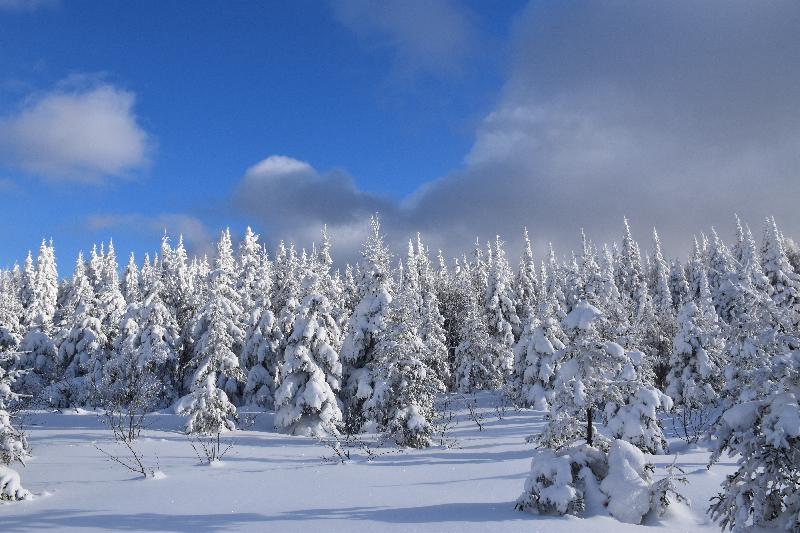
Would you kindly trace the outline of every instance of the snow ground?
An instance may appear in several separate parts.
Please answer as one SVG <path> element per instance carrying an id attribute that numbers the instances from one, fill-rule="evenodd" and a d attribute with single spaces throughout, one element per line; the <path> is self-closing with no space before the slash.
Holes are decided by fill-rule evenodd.
<path id="1" fill-rule="evenodd" d="M 685 469 L 691 484 L 683 490 L 692 502 L 692 507 L 675 506 L 665 518 L 642 526 L 626 525 L 600 513 L 587 518 L 534 516 L 513 509 L 530 467 L 531 447 L 524 439 L 541 428 L 543 412 L 509 410 L 501 420 L 493 407 L 495 396 L 481 393 L 479 400 L 485 418 L 481 432 L 463 409 L 458 411 L 458 424 L 451 433 L 458 447 L 438 447 L 385 454 L 368 463 L 361 455 L 348 464 L 326 464 L 320 459 L 331 451 L 311 438 L 284 436 L 273 431 L 273 413 L 259 413 L 250 429 L 228 435 L 237 445 L 216 468 L 200 464 L 186 437 L 180 433 L 182 418 L 171 414 L 152 414 L 139 444 L 152 465 L 156 456 L 164 478 L 144 480 L 105 459 L 92 443 L 111 451 L 119 450 L 95 413 L 84 411 L 62 413 L 29 412 L 25 423 L 34 456 L 21 471 L 23 484 L 37 496 L 31 501 L 0 505 L 0 531 L 11 533 L 38 530 L 71 531 L 190 531 L 198 533 L 224 531 L 426 531 L 506 531 L 543 532 L 607 531 L 720 531 L 705 515 L 708 498 L 716 492 L 724 476 L 732 471 L 733 461 L 727 460 L 707 471 L 708 450 L 701 448 L 689 449 L 672 439 L 673 451 L 679 451 L 678 464 Z M 672 460 L 670 455 L 653 457 L 658 477 Z"/>

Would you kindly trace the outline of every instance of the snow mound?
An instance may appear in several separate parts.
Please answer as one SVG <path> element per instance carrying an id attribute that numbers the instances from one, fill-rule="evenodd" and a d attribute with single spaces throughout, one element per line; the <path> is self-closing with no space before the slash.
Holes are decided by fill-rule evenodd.
<path id="1" fill-rule="evenodd" d="M 589 329 L 596 319 L 602 316 L 602 312 L 592 305 L 585 302 L 580 302 L 575 307 L 566 317 L 564 320 L 564 325 L 569 329 Z"/>
<path id="2" fill-rule="evenodd" d="M 19 473 L 12 469 L 4 465 L 0 465 L 0 500 L 15 501 L 32 499 L 31 493 L 22 487 Z"/>
<path id="3" fill-rule="evenodd" d="M 643 453 L 633 445 L 622 440 L 616 440 L 612 445 L 608 455 L 609 472 L 600 484 L 600 488 L 608 497 L 608 510 L 611 515 L 620 521 L 633 524 L 639 524 L 644 516 L 650 511 L 651 497 L 649 478 L 646 461 Z"/>

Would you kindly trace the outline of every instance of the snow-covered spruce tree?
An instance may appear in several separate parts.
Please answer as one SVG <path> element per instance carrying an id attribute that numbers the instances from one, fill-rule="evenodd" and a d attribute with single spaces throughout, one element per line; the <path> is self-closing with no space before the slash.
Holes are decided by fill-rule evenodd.
<path id="1" fill-rule="evenodd" d="M 26 311 L 25 325 L 30 329 L 37 329 L 46 334 L 50 333 L 56 309 L 58 290 L 58 278 L 53 243 L 48 244 L 43 240 L 40 247 L 35 269 L 30 303 Z"/>
<path id="2" fill-rule="evenodd" d="M 282 361 L 282 347 L 286 342 L 274 314 L 270 297 L 272 289 L 272 265 L 264 250 L 261 256 L 259 269 L 255 277 L 253 292 L 255 299 L 253 306 L 251 324 L 246 333 L 240 364 L 247 373 L 247 380 L 244 390 L 244 404 L 256 404 L 270 409 L 274 404 L 274 395 L 280 382 L 279 368 Z"/>
<path id="3" fill-rule="evenodd" d="M 198 312 L 193 331 L 195 341 L 193 358 L 191 362 L 191 401 L 182 400 L 179 405 L 179 412 L 187 413 L 191 416 L 187 428 L 190 434 L 200 420 L 209 416 L 218 422 L 229 411 L 230 397 L 236 398 L 239 392 L 239 385 L 244 382 L 245 377 L 239 365 L 239 359 L 235 351 L 244 338 L 238 320 L 242 313 L 233 286 L 233 259 L 229 232 L 224 230 L 218 244 L 218 255 L 215 262 L 215 270 L 210 274 L 211 289 L 206 303 Z M 203 409 L 213 408 L 215 413 L 204 413 Z M 204 428 L 200 433 L 209 434 Z M 221 428 L 218 423 L 215 427 Z"/>
<path id="4" fill-rule="evenodd" d="M 327 225 L 323 225 L 321 236 L 321 240 L 319 248 L 313 256 L 312 267 L 318 277 L 322 293 L 328 300 L 331 306 L 333 316 L 341 330 L 346 327 L 347 321 L 352 310 L 346 302 L 345 285 L 338 270 L 332 273 L 333 262 L 332 253 L 332 244 L 328 230 Z"/>
<path id="5" fill-rule="evenodd" d="M 178 381 L 182 384 L 187 380 L 183 371 L 188 369 L 194 352 L 194 343 L 193 330 L 198 309 L 206 301 L 208 281 L 206 277 L 207 272 L 192 267 L 188 260 L 181 234 L 176 245 L 173 249 L 167 234 L 162 237 L 160 267 L 146 284 L 150 287 L 142 289 L 142 296 L 151 294 L 157 290 L 161 301 L 169 312 L 180 334 L 180 341 L 177 347 L 179 360 L 178 365 Z M 186 393 L 182 385 L 179 390 L 180 394 Z"/>
<path id="6" fill-rule="evenodd" d="M 279 431 L 295 435 L 320 436 L 337 432 L 343 420 L 341 409 L 336 394 L 340 388 L 342 368 L 337 350 L 340 333 L 327 298 L 321 294 L 321 288 L 315 274 L 309 270 L 304 282 L 306 295 L 298 308 L 292 328 L 292 333 L 288 340 L 280 370 L 282 381 L 275 394 L 275 404 L 277 411 L 275 424 Z"/>
<path id="7" fill-rule="evenodd" d="M 134 253 L 132 252 L 123 274 L 122 286 L 121 290 L 127 304 L 138 303 L 141 301 L 139 270 L 136 262 Z"/>
<path id="8" fill-rule="evenodd" d="M 431 361 L 429 349 L 418 332 L 422 324 L 416 308 L 417 298 L 412 284 L 402 288 L 390 305 L 385 334 L 377 344 L 374 365 L 375 384 L 373 394 L 365 404 L 365 410 L 369 424 L 376 429 L 383 431 L 400 446 L 422 448 L 430 445 L 433 431 L 434 403 L 436 394 L 444 390 L 443 384 L 425 361 Z"/>
<path id="9" fill-rule="evenodd" d="M 795 316 L 794 320 L 795 324 L 800 324 L 800 274 L 795 272 L 786 255 L 783 245 L 783 238 L 778 230 L 776 221 L 772 218 L 767 220 L 765 227 L 762 260 L 764 272 L 772 287 L 772 298 L 779 307 L 786 309 Z"/>
<path id="10" fill-rule="evenodd" d="M 109 240 L 107 251 L 103 262 L 97 289 L 97 308 L 104 334 L 109 344 L 114 342 L 118 333 L 119 324 L 126 310 L 126 302 L 120 288 L 117 259 L 113 241 Z"/>
<path id="11" fill-rule="evenodd" d="M 464 299 L 460 320 L 459 343 L 455 348 L 453 373 L 456 389 L 461 392 L 469 392 L 477 390 L 493 390 L 502 387 L 508 369 L 507 354 L 505 350 L 498 352 L 499 344 L 492 342 L 487 327 L 484 307 L 473 289 L 470 272 L 463 270 L 457 276 L 456 282 L 462 287 L 461 292 Z"/>
<path id="12" fill-rule="evenodd" d="M 540 289 L 539 288 L 539 280 L 536 269 L 536 265 L 528 233 L 527 226 L 523 234 L 523 251 L 518 270 L 514 283 L 515 299 L 517 306 L 517 315 L 520 321 L 520 334 L 533 322 L 539 302 Z"/>
<path id="13" fill-rule="evenodd" d="M 729 292 L 733 294 L 730 321 L 726 329 L 725 348 L 727 363 L 724 373 L 724 403 L 729 406 L 739 402 L 744 402 L 763 398 L 772 392 L 777 386 L 772 366 L 775 355 L 785 353 L 800 345 L 799 333 L 792 323 L 791 315 L 777 306 L 767 293 L 754 287 L 750 280 L 753 279 L 745 272 L 741 272 L 737 277 L 733 277 L 727 282 L 731 288 Z"/>
<path id="14" fill-rule="evenodd" d="M 626 352 L 619 344 L 603 339 L 600 332 L 604 329 L 600 323 L 605 319 L 599 309 L 581 302 L 565 319 L 564 324 L 570 337 L 556 377 L 555 390 L 547 425 L 537 441 L 542 447 L 557 448 L 584 438 L 589 445 L 606 441 L 607 437 L 596 434 L 595 421 L 605 421 L 614 437 L 623 438 L 648 451 L 658 451 L 663 448 L 664 438 L 653 411 L 661 407 L 668 407 L 668 401 L 652 387 L 644 383 L 637 373 L 634 359 L 641 359 L 640 352 Z"/>
<path id="15" fill-rule="evenodd" d="M 98 394 L 104 365 L 108 357 L 110 345 L 104 330 L 94 289 L 85 267 L 82 255 L 79 255 L 73 275 L 70 298 L 75 300 L 69 304 L 73 311 L 67 321 L 58 345 L 58 357 L 63 379 L 47 391 L 47 402 L 58 407 L 67 407 L 81 405 L 99 400 Z"/>
<path id="16" fill-rule="evenodd" d="M 251 327 L 257 318 L 256 306 L 261 287 L 259 277 L 261 273 L 263 248 L 258 243 L 259 237 L 248 225 L 242 240 L 239 245 L 237 267 L 236 289 L 241 298 L 241 304 L 244 314 L 242 321 L 245 327 Z"/>
<path id="17" fill-rule="evenodd" d="M 722 370 L 724 366 L 724 346 L 718 318 L 712 304 L 711 297 L 705 278 L 704 271 L 700 271 L 700 296 L 697 300 L 684 304 L 678 316 L 678 329 L 673 345 L 673 351 L 670 361 L 670 370 L 666 381 L 667 385 L 666 392 L 678 405 L 692 409 L 707 407 L 716 403 L 719 399 L 722 386 Z"/>
<path id="18" fill-rule="evenodd" d="M 14 426 L 10 411 L 12 407 L 20 401 L 20 396 L 12 391 L 13 382 L 20 376 L 20 371 L 13 370 L 18 354 L 4 348 L 0 353 L 0 501 L 11 501 L 29 499 L 32 495 L 22 487 L 19 474 L 9 466 L 17 462 L 24 464 L 24 460 L 29 456 L 29 447 L 24 434 Z"/>
<path id="19" fill-rule="evenodd" d="M 604 417 L 606 421 L 606 428 L 610 437 L 623 440 L 648 453 L 655 454 L 663 454 L 667 452 L 667 444 L 658 415 L 660 410 L 669 411 L 673 408 L 672 399 L 651 384 L 651 378 L 648 374 L 650 369 L 646 363 L 646 356 L 642 351 L 633 350 L 624 353 L 625 363 L 615 385 L 620 391 L 622 402 L 612 401 L 605 404 Z M 606 344 L 606 350 L 617 350 L 617 357 L 623 358 L 623 348 L 618 344 L 611 342 Z"/>
<path id="20" fill-rule="evenodd" d="M 142 304 L 130 304 L 120 327 L 120 334 L 114 345 L 114 352 L 104 371 L 105 390 L 112 405 L 136 403 L 140 409 L 149 410 L 170 406 L 179 396 L 180 388 L 178 368 L 179 360 L 180 335 L 174 318 L 162 300 L 160 283 L 156 283 L 150 293 L 146 295 Z M 136 402 L 128 396 L 137 394 L 136 388 L 140 388 L 141 398 Z"/>
<path id="21" fill-rule="evenodd" d="M 673 308 L 676 313 L 690 298 L 690 288 L 686 278 L 686 272 L 680 261 L 676 260 L 671 263 L 670 270 L 669 283 Z"/>
<path id="22" fill-rule="evenodd" d="M 547 294 L 552 296 L 558 303 L 556 316 L 561 320 L 565 317 L 567 312 L 566 301 L 564 290 L 564 273 L 556 258 L 552 243 L 550 243 L 547 264 L 543 263 L 540 272 L 542 285 L 545 289 Z"/>
<path id="23" fill-rule="evenodd" d="M 29 250 L 25 259 L 23 268 L 20 274 L 18 294 L 22 308 L 22 312 L 20 319 L 23 325 L 27 327 L 30 320 L 30 309 L 33 307 L 35 278 L 36 278 L 33 259 L 31 250 Z"/>
<path id="24" fill-rule="evenodd" d="M 725 281 L 733 274 L 735 274 L 735 261 L 731 253 L 714 228 L 712 228 L 712 234 L 709 247 L 708 272 L 708 281 L 714 307 L 721 318 L 727 321 L 727 318 L 722 311 L 729 308 L 728 300 L 730 296 L 725 291 L 726 286 Z"/>
<path id="25" fill-rule="evenodd" d="M 666 381 L 666 376 L 670 369 L 669 362 L 672 351 L 672 343 L 677 330 L 676 318 L 672 298 L 672 293 L 669 283 L 669 277 L 670 273 L 662 252 L 659 235 L 654 227 L 653 232 L 653 272 L 652 315 L 647 318 L 653 321 L 647 329 L 649 334 L 641 345 L 650 358 L 656 385 L 663 389 Z"/>
<path id="26" fill-rule="evenodd" d="M 342 305 L 345 312 L 344 313 L 348 318 L 352 314 L 361 298 L 353 267 L 352 265 L 348 263 L 345 268 L 345 273 L 344 278 L 342 281 Z M 346 327 L 346 323 L 341 325 Z"/>
<path id="27" fill-rule="evenodd" d="M 365 419 L 363 409 L 364 402 L 372 395 L 374 382 L 372 372 L 376 346 L 385 335 L 386 319 L 392 299 L 392 291 L 390 261 L 391 255 L 384 243 L 378 218 L 373 216 L 370 223 L 371 231 L 362 248 L 362 258 L 360 291 L 363 295 L 349 320 L 341 352 L 342 361 L 344 366 L 344 385 L 342 394 L 344 400 L 346 423 L 351 430 L 359 430 Z"/>
<path id="28" fill-rule="evenodd" d="M 440 261 L 439 270 L 437 274 L 436 291 L 443 319 L 443 327 L 445 335 L 445 345 L 447 349 L 447 364 L 451 374 L 449 380 L 444 383 L 452 391 L 457 387 L 455 375 L 455 351 L 461 340 L 460 336 L 463 329 L 463 322 L 466 315 L 465 311 L 468 297 L 472 289 L 471 285 L 466 279 L 470 275 L 464 271 L 461 263 L 456 259 L 452 274 L 448 269 L 441 252 L 439 252 Z"/>
<path id="29" fill-rule="evenodd" d="M 566 337 L 554 315 L 557 303 L 553 297 L 547 297 L 539 306 L 538 318 L 534 317 L 532 322 L 528 324 L 520 340 L 515 346 L 514 378 L 511 387 L 515 400 L 524 406 L 543 411 L 548 410 L 553 399 L 556 373 Z"/>
<path id="30" fill-rule="evenodd" d="M 295 313 L 300 303 L 301 293 L 300 263 L 293 243 L 286 249 L 283 242 L 279 242 L 274 267 L 274 289 L 272 297 L 273 310 L 281 335 L 281 343 L 278 347 L 279 360 L 282 360 L 286 340 L 291 336 Z"/>
<path id="31" fill-rule="evenodd" d="M 622 245 L 620 252 L 620 257 L 618 265 L 617 284 L 621 294 L 624 298 L 630 301 L 635 301 L 643 280 L 645 280 L 639 246 L 633 238 L 627 218 L 624 218 L 624 223 L 625 231 L 623 236 Z"/>
<path id="32" fill-rule="evenodd" d="M 18 350 L 20 344 L 25 331 L 20 321 L 22 314 L 22 306 L 20 302 L 11 272 L 5 271 L 0 273 L 0 351 L 7 350 L 14 351 Z"/>
<path id="33" fill-rule="evenodd" d="M 59 369 L 55 339 L 54 322 L 58 298 L 58 277 L 53 246 L 48 244 L 43 240 L 40 247 L 38 256 L 34 267 L 29 253 L 22 276 L 20 293 L 23 306 L 22 324 L 27 330 L 19 349 L 23 354 L 17 359 L 16 368 L 26 370 L 14 384 L 18 391 L 34 397 L 59 377 Z"/>
<path id="34" fill-rule="evenodd" d="M 800 531 L 800 405 L 800 350 L 783 355 L 772 354 L 775 360 L 773 370 L 778 386 L 765 398 L 741 403 L 725 411 L 716 430 L 716 447 L 709 464 L 717 462 L 722 455 L 738 456 L 737 470 L 726 478 L 722 485 L 722 492 L 712 499 L 711 516 L 725 529 L 745 530 L 748 526 L 767 527 L 788 531 Z"/>
<path id="35" fill-rule="evenodd" d="M 218 383 L 226 384 L 229 376 L 236 380 L 239 375 L 238 360 L 231 350 L 234 341 L 230 333 L 233 320 L 227 310 L 229 301 L 223 295 L 225 291 L 221 286 L 219 271 L 216 270 L 209 302 L 201 313 L 200 323 L 204 324 L 195 347 L 197 359 L 192 381 L 192 392 L 178 403 L 176 411 L 180 414 L 188 415 L 186 430 L 187 434 L 216 435 L 226 430 L 234 430 L 237 418 L 236 409 Z"/>
<path id="36" fill-rule="evenodd" d="M 512 284 L 512 274 L 505 256 L 504 245 L 498 235 L 495 241 L 493 253 L 493 261 L 489 270 L 488 281 L 485 296 L 485 307 L 487 328 L 492 346 L 491 351 L 497 355 L 495 362 L 504 379 L 511 374 L 513 364 L 513 348 L 515 341 L 515 330 L 519 329 L 520 321 L 516 313 L 516 304 Z"/>
<path id="37" fill-rule="evenodd" d="M 146 294 L 150 292 L 153 284 L 157 278 L 157 274 L 154 270 L 150 258 L 149 253 L 145 253 L 139 277 L 140 284 L 139 289 L 140 294 Z"/>
<path id="38" fill-rule="evenodd" d="M 418 232 L 415 244 L 409 241 L 409 245 L 407 261 L 407 275 L 402 286 L 403 291 L 409 291 L 413 302 L 413 311 L 419 322 L 418 331 L 420 337 L 427 348 L 427 358 L 424 362 L 443 383 L 450 383 L 452 379 L 448 355 L 446 332 L 444 328 L 445 320 L 440 310 L 440 303 L 437 291 L 437 281 L 421 236 Z"/>

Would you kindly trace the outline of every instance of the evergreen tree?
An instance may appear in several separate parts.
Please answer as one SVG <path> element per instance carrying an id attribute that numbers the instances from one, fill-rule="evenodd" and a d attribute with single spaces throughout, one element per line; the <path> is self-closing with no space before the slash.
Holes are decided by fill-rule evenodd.
<path id="1" fill-rule="evenodd" d="M 555 315 L 555 307 L 557 303 L 554 298 L 548 297 L 541 303 L 537 318 L 526 326 L 526 330 L 515 347 L 514 379 L 512 389 L 516 400 L 525 406 L 544 411 L 549 409 L 554 396 L 556 372 L 564 349 L 566 337 Z"/>
<path id="2" fill-rule="evenodd" d="M 715 433 L 716 447 L 709 463 L 716 463 L 723 454 L 737 458 L 737 469 L 722 482 L 722 492 L 712 499 L 711 516 L 724 529 L 743 530 L 750 526 L 758 528 L 768 527 L 788 531 L 797 531 L 800 527 L 800 417 L 798 402 L 800 394 L 800 350 L 785 354 L 769 354 L 775 361 L 773 367 L 773 382 L 775 386 L 765 398 L 741 402 L 723 413 Z"/>
<path id="3" fill-rule="evenodd" d="M 19 461 L 22 465 L 29 456 L 29 447 L 25 434 L 15 426 L 10 412 L 13 406 L 21 401 L 20 395 L 12 391 L 12 387 L 21 372 L 14 369 L 18 354 L 4 349 L 0 354 L 0 464 L 0 501 L 11 501 L 31 499 L 30 493 L 20 485 L 20 475 L 9 466 Z"/>
<path id="4" fill-rule="evenodd" d="M 783 239 L 778 230 L 774 218 L 766 220 L 762 257 L 764 272 L 772 287 L 772 297 L 776 304 L 794 315 L 794 324 L 800 324 L 800 276 L 794 270 L 788 260 L 783 247 Z"/>
<path id="5" fill-rule="evenodd" d="M 392 290 L 390 266 L 391 255 L 384 243 L 377 217 L 372 217 L 370 233 L 362 248 L 362 274 L 360 291 L 363 295 L 349 320 L 341 354 L 344 366 L 345 384 L 343 393 L 345 404 L 347 423 L 351 428 L 359 428 L 364 420 L 363 404 L 372 395 L 374 382 L 372 373 L 374 366 L 375 352 L 377 345 L 385 334 L 386 319 L 392 299 Z"/>
<path id="6" fill-rule="evenodd" d="M 701 270 L 700 295 L 697 301 L 689 302 L 682 307 L 678 317 L 678 329 L 674 342 L 673 352 L 670 361 L 670 370 L 666 381 L 667 385 L 666 392 L 677 404 L 689 408 L 698 408 L 713 405 L 720 397 L 724 350 L 719 323 L 711 301 L 711 296 L 703 273 Z"/>
<path id="7" fill-rule="evenodd" d="M 517 304 L 517 315 L 520 321 L 520 332 L 517 336 L 521 335 L 521 331 L 530 325 L 534 318 L 538 304 L 538 299 L 540 292 L 538 285 L 538 276 L 536 270 L 536 266 L 528 233 L 527 226 L 523 234 L 523 251 L 515 282 L 515 300 Z"/>
<path id="8" fill-rule="evenodd" d="M 207 301 L 198 313 L 192 334 L 195 340 L 194 355 L 191 365 L 193 372 L 191 376 L 191 389 L 205 398 L 210 394 L 221 402 L 221 397 L 212 391 L 207 390 L 210 376 L 215 386 L 225 392 L 225 401 L 229 398 L 238 399 L 240 384 L 244 382 L 245 377 L 239 365 L 239 359 L 236 354 L 243 341 L 244 334 L 240 328 L 241 307 L 234 289 L 234 262 L 229 230 L 223 231 L 217 246 L 217 256 L 214 270 L 210 277 L 211 288 Z"/>
<path id="9" fill-rule="evenodd" d="M 276 416 L 276 427 L 281 431 L 296 435 L 318 436 L 337 432 L 343 417 L 336 394 L 340 388 L 342 368 L 336 348 L 339 344 L 339 329 L 333 317 L 330 304 L 325 296 L 319 293 L 320 289 L 316 276 L 312 275 L 306 281 L 308 293 L 298 309 L 292 329 L 292 333 L 287 343 L 281 368 L 282 382 L 275 394 Z"/>
<path id="10" fill-rule="evenodd" d="M 253 403 L 270 408 L 274 406 L 274 395 L 280 382 L 279 369 L 283 355 L 281 348 L 286 343 L 273 311 L 270 296 L 272 289 L 272 265 L 266 253 L 262 253 L 258 272 L 255 277 L 253 292 L 256 298 L 253 308 L 252 325 L 248 328 L 241 358 L 241 364 L 247 373 L 247 381 L 244 391 L 244 400 L 246 404 Z"/>
<path id="11" fill-rule="evenodd" d="M 506 260 L 502 242 L 498 236 L 495 241 L 493 260 L 489 272 L 487 288 L 485 294 L 485 302 L 487 329 L 492 344 L 491 351 L 496 355 L 495 362 L 503 376 L 509 376 L 513 366 L 513 348 L 515 341 L 515 329 L 519 328 L 520 321 L 516 313 L 516 304 L 512 287 L 512 278 L 509 266 Z"/>
<path id="12" fill-rule="evenodd" d="M 139 270 L 135 260 L 135 256 L 133 251 L 129 257 L 129 261 L 125 269 L 123 279 L 122 290 L 123 296 L 127 304 L 135 304 L 141 301 Z"/>
<path id="13" fill-rule="evenodd" d="M 467 288 L 462 291 L 464 299 L 459 336 L 460 341 L 455 350 L 454 379 L 457 389 L 462 392 L 498 389 L 503 385 L 507 374 L 511 369 L 511 361 L 509 361 L 509 351 L 504 344 L 493 342 L 487 326 L 483 305 L 479 302 L 476 294 Z M 464 272 L 459 277 L 459 284 L 469 286 L 469 272 Z"/>
<path id="14" fill-rule="evenodd" d="M 444 390 L 444 385 L 425 362 L 431 360 L 429 349 L 419 333 L 422 324 L 416 310 L 417 298 L 412 284 L 403 288 L 391 304 L 387 320 L 386 333 L 376 347 L 375 366 L 376 381 L 373 394 L 365 404 L 367 418 L 373 426 L 385 432 L 399 445 L 420 448 L 429 446 L 434 428 L 433 423 L 435 394 Z"/>

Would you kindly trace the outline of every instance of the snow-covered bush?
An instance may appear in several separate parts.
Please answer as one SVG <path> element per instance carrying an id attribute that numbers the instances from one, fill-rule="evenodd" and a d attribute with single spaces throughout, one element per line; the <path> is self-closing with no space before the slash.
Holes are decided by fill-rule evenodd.
<path id="1" fill-rule="evenodd" d="M 556 319 L 548 316 L 541 321 L 535 319 L 527 327 L 520 340 L 515 347 L 514 379 L 512 387 L 515 399 L 523 405 L 538 410 L 548 410 L 553 399 L 557 366 L 562 352 L 565 347 L 562 341 L 564 335 Z"/>
<path id="2" fill-rule="evenodd" d="M 537 514 L 547 514 L 583 516 L 589 509 L 596 510 L 605 508 L 610 515 L 623 522 L 639 524 L 651 513 L 661 516 L 674 497 L 676 501 L 686 502 L 685 498 L 678 492 L 676 483 L 683 480 L 669 468 L 668 475 L 656 482 L 652 481 L 653 465 L 647 462 L 643 453 L 636 446 L 618 439 L 611 443 L 607 452 L 587 444 L 576 445 L 558 450 L 540 449 L 535 451 L 529 476 L 526 480 L 524 490 L 516 504 L 517 509 Z"/>
<path id="3" fill-rule="evenodd" d="M 610 514 L 620 521 L 635 524 L 641 523 L 642 519 L 651 509 L 651 489 L 650 485 L 653 466 L 647 463 L 643 454 L 638 448 L 622 440 L 617 440 L 611 445 L 608 455 L 608 475 L 600 482 L 600 488 L 607 498 L 607 508 Z"/>
<path id="4" fill-rule="evenodd" d="M 516 504 L 517 509 L 535 514 L 552 514 L 561 515 L 568 514 L 580 516 L 586 508 L 587 492 L 598 493 L 598 480 L 604 478 L 608 471 L 607 454 L 601 450 L 585 444 L 555 451 L 548 449 L 535 450 L 531 465 L 531 472 L 526 480 L 524 490 Z"/>

